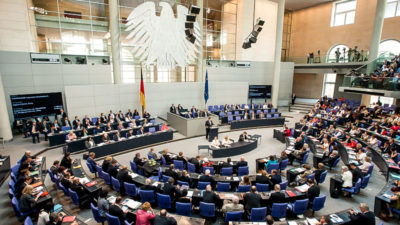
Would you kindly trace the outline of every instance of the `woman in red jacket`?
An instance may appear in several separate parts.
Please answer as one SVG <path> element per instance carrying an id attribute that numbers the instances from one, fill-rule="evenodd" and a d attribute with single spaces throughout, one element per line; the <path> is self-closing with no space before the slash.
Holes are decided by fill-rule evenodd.
<path id="1" fill-rule="evenodd" d="M 155 214 L 149 202 L 145 202 L 142 206 L 142 209 L 138 210 L 136 214 L 136 225 L 151 225 L 151 219 L 152 221 L 155 217 Z M 148 212 L 149 211 L 151 212 Z"/>

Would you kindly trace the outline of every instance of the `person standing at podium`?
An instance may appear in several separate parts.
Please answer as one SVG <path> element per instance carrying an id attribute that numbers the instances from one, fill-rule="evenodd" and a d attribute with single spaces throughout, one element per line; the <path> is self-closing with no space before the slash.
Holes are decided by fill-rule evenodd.
<path id="1" fill-rule="evenodd" d="M 208 119 L 205 123 L 206 131 L 206 139 L 208 139 L 211 126 L 215 125 L 214 124 L 212 120 L 211 121 L 211 117 L 208 117 Z"/>

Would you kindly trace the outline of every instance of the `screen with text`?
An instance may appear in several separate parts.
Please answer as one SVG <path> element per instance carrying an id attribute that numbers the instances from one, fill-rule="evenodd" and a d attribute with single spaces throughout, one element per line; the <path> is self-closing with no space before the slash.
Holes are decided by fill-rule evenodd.
<path id="1" fill-rule="evenodd" d="M 63 107 L 62 92 L 57 92 L 53 93 L 42 93 L 38 94 L 16 95 L 10 95 L 14 118 L 19 119 L 35 117 L 43 116 L 48 115 L 54 115 L 58 113 Z"/>

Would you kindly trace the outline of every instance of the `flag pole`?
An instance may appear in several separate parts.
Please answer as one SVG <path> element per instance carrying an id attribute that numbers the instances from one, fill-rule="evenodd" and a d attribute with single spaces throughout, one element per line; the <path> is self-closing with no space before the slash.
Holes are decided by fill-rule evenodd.
<path id="1" fill-rule="evenodd" d="M 140 101 L 142 106 L 142 118 L 144 115 L 144 110 L 145 108 L 144 103 L 145 105 L 144 101 L 145 101 L 144 98 L 145 98 L 144 95 L 144 87 L 143 74 L 142 63 L 140 63 L 141 72 L 141 76 L 140 91 L 140 99 L 141 97 Z"/>

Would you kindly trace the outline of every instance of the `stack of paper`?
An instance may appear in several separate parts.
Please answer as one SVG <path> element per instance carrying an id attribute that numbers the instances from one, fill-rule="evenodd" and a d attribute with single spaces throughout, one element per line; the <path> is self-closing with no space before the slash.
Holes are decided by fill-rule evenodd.
<path id="1" fill-rule="evenodd" d="M 192 197 L 193 195 L 193 191 L 188 191 L 187 196 L 188 197 Z"/>
<path id="2" fill-rule="evenodd" d="M 141 203 L 133 200 L 131 199 L 128 199 L 124 200 L 124 205 L 125 205 L 131 209 L 134 209 L 132 210 L 136 209 L 141 206 Z"/>

